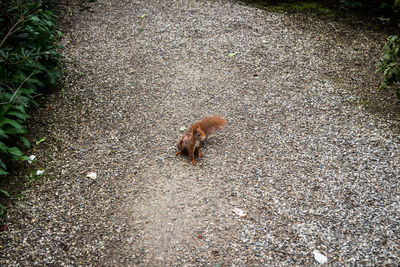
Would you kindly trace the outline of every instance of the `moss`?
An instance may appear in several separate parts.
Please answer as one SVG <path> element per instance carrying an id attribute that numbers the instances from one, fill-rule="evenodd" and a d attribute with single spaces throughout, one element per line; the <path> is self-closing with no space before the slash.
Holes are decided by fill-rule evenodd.
<path id="1" fill-rule="evenodd" d="M 271 11 L 278 12 L 311 12 L 330 17 L 335 17 L 334 11 L 330 9 L 322 6 L 320 3 L 316 2 L 287 1 L 281 2 L 280 1 L 274 2 L 263 0 L 244 0 L 245 3 L 249 5 Z"/>
<path id="2" fill-rule="evenodd" d="M 316 2 L 310 2 L 308 3 L 290 4 L 289 5 L 290 7 L 295 9 L 299 11 L 310 11 L 317 12 L 323 14 L 327 16 L 333 17 L 334 15 L 333 11 L 329 9 L 324 7 L 320 4 Z"/>

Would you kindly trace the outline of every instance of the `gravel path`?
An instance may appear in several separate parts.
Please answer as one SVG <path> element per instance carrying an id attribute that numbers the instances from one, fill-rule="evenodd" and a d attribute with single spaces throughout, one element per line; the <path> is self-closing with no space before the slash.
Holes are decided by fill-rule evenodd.
<path id="1" fill-rule="evenodd" d="M 157 266 L 196 266 L 317 265 L 312 251 L 319 250 L 332 266 L 400 265 L 400 196 L 399 191 L 400 139 L 391 129 L 395 123 L 366 110 L 351 90 L 359 88 L 376 88 L 377 80 L 372 74 L 379 51 L 379 34 L 336 22 L 297 15 L 279 14 L 248 7 L 232 1 L 100 0 L 94 7 L 95 13 L 76 14 L 71 18 L 63 42 L 66 47 L 65 91 L 51 96 L 34 117 L 37 123 L 31 127 L 32 138 L 48 137 L 35 151 L 38 157 L 35 167 L 45 167 L 47 176 L 39 181 L 9 209 L 6 231 L 1 232 L 1 264 L 5 266 Z M 204 144 L 204 157 L 193 167 L 188 157 L 175 156 L 175 143 L 180 134 L 178 129 L 204 116 L 218 113 L 227 119 L 229 126 L 215 134 Z M 249 216 L 242 219 L 231 212 L 236 207 L 243 209 Z M 88 171 L 97 172 L 97 179 L 85 177 Z"/>

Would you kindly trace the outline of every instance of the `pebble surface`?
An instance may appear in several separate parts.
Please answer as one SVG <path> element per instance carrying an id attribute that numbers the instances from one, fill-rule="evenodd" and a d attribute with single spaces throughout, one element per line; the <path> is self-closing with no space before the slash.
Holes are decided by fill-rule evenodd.
<path id="1" fill-rule="evenodd" d="M 100 0 L 92 6 L 94 13 L 75 13 L 64 21 L 65 70 L 62 93 L 52 94 L 34 116 L 40 127 L 31 126 L 32 138 L 49 137 L 36 151 L 35 165 L 44 168 L 46 175 L 9 208 L 5 230 L 1 232 L 1 265 L 8 266 L 205 266 L 273 266 L 277 265 L 310 266 L 325 262 L 331 266 L 395 266 L 400 264 L 400 193 L 400 137 L 392 129 L 396 122 L 366 110 L 355 93 L 356 88 L 375 88 L 378 80 L 372 73 L 381 48 L 379 34 L 339 22 L 298 15 L 271 12 L 247 6 L 235 1 Z M 218 114 L 226 118 L 228 125 L 205 142 L 203 150 L 204 157 L 193 167 L 188 157 L 175 155 L 179 129 L 204 116 Z M 247 214 L 243 219 L 231 211 L 237 207 Z M 96 176 L 87 177 L 87 172 L 95 172 Z"/>

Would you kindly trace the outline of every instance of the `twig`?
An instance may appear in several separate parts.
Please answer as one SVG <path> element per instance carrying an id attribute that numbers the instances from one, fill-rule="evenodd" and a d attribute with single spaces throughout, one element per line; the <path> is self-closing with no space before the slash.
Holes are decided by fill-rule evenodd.
<path id="1" fill-rule="evenodd" d="M 2 47 L 6 39 L 12 34 L 15 27 L 19 24 L 24 21 L 25 18 L 23 17 L 21 17 L 11 28 L 3 39 L 1 43 L 0 44 L 0 48 Z"/>
<path id="2" fill-rule="evenodd" d="M 18 91 L 22 86 L 34 73 L 33 71 L 19 86 L 13 94 L 9 101 L 0 103 L 0 105 L 4 105 L 12 102 L 13 98 L 17 96 L 16 95 Z M 26 106 L 26 104 L 21 101 L 24 106 Z M 9 88 L 11 89 L 10 86 Z"/>
<path id="3" fill-rule="evenodd" d="M 12 91 L 14 94 L 14 88 L 12 88 L 8 85 L 4 83 L 0 82 L 0 85 L 2 85 L 6 87 Z M 26 108 L 27 106 L 22 100 L 21 101 L 17 95 L 16 94 L 15 98 L 18 99 L 19 99 L 19 100 Z M 1 97 L 3 101 L 3 96 L 1 96 Z"/>
<path id="4" fill-rule="evenodd" d="M 27 106 L 23 101 L 19 99 L 18 95 L 15 95 L 15 98 L 19 100 L 23 106 L 24 105 L 26 108 Z M 1 84 L 7 87 L 8 88 L 14 93 L 14 89 L 7 85 L 8 84 L 0 83 Z M 12 99 L 9 100 L 11 101 L 5 102 L 6 104 L 12 101 Z M 1 97 L 2 99 L 3 101 L 3 96 Z M 4 104 L 5 103 L 0 103 L 0 104 Z"/>

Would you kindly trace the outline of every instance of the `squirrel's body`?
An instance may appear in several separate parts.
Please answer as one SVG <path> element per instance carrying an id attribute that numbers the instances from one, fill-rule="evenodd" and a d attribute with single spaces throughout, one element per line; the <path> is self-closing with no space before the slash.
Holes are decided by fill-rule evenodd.
<path id="1" fill-rule="evenodd" d="M 226 120 L 219 116 L 210 116 L 212 117 L 207 117 L 200 120 L 191 125 L 184 133 L 177 143 L 177 147 L 182 150 L 176 153 L 178 155 L 187 150 L 193 164 L 196 165 L 195 156 L 195 152 L 197 149 L 198 157 L 201 158 L 202 156 L 201 147 L 201 143 L 211 134 L 216 130 L 223 128 L 226 124 Z"/>

